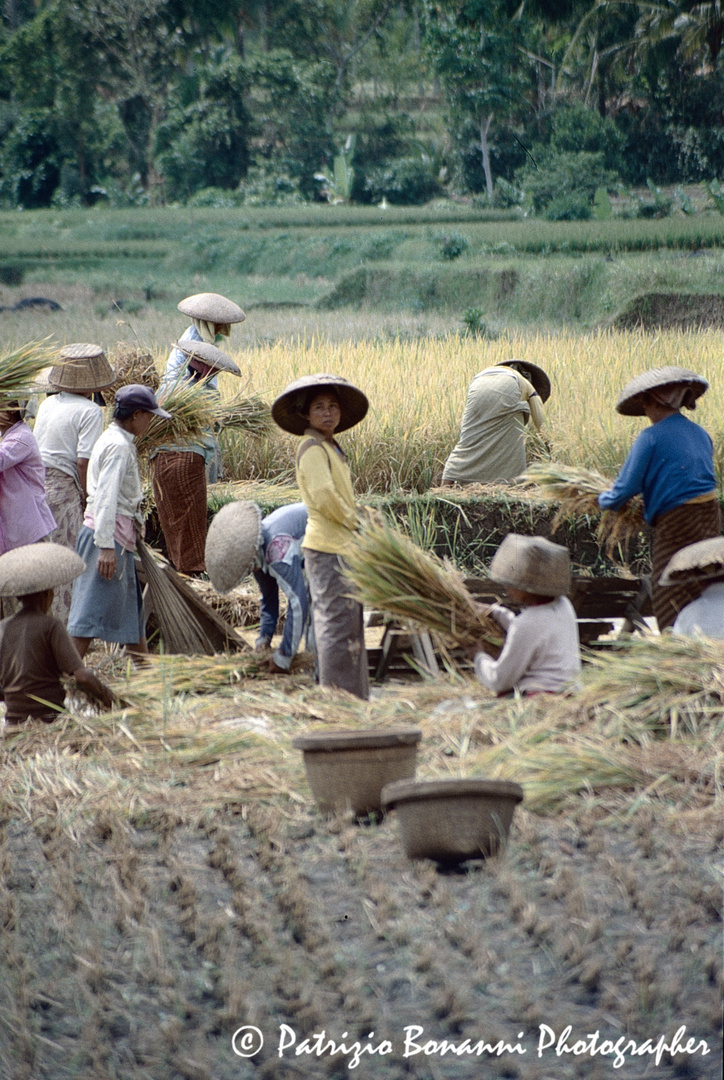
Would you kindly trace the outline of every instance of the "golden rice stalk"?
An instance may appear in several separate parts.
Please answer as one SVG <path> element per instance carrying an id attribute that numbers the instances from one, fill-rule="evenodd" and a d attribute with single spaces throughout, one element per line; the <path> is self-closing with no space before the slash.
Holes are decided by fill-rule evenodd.
<path id="1" fill-rule="evenodd" d="M 37 388 L 33 384 L 42 370 L 56 362 L 58 358 L 58 349 L 48 344 L 48 338 L 43 341 L 30 342 L 0 356 L 0 403 L 14 401 L 21 397 L 26 397 L 36 392 Z"/>
<path id="2" fill-rule="evenodd" d="M 116 390 L 124 385 L 136 383 L 146 385 L 156 392 L 160 385 L 160 376 L 151 353 L 141 346 L 125 342 L 118 342 L 114 348 L 108 352 L 108 360 L 114 371 L 115 377 L 114 383 L 102 393 L 107 405 L 114 400 Z"/>
<path id="3" fill-rule="evenodd" d="M 598 503 L 598 495 L 612 487 L 613 481 L 595 471 L 548 461 L 539 461 L 531 464 L 521 478 L 525 482 L 534 483 L 547 501 L 559 503 L 551 525 L 554 531 L 567 518 L 584 516 L 600 518 L 596 533 L 599 543 L 605 544 L 606 552 L 610 557 L 619 544 L 626 545 L 645 528 L 642 499 L 637 495 L 618 511 L 602 510 Z"/>
<path id="4" fill-rule="evenodd" d="M 496 654 L 504 638 L 501 627 L 491 616 L 484 612 L 464 586 L 462 576 L 433 555 L 422 550 L 407 537 L 386 522 L 366 521 L 355 535 L 351 548 L 345 554 L 348 576 L 354 584 L 362 602 L 445 638 L 458 646 L 467 647 L 479 642 L 487 644 L 488 650 Z"/>
<path id="5" fill-rule="evenodd" d="M 219 401 L 216 406 L 215 411 L 216 419 L 222 430 L 232 428 L 239 429 L 253 437 L 260 437 L 268 433 L 271 427 L 271 414 L 269 405 L 259 396 L 246 397 L 239 395 L 229 402 Z"/>
<path id="6" fill-rule="evenodd" d="M 197 385 L 178 382 L 171 387 L 169 391 L 161 400 L 162 407 L 171 413 L 171 420 L 154 417 L 146 434 L 137 441 L 138 454 L 149 456 L 163 446 L 181 444 L 198 437 L 212 429 L 216 420 L 216 401 L 209 393 Z"/>

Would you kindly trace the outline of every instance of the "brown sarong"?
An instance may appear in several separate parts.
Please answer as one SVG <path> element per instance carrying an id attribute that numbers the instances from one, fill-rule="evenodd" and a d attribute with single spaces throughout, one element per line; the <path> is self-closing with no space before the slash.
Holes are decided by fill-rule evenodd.
<path id="1" fill-rule="evenodd" d="M 351 583 L 344 575 L 344 563 L 341 556 L 303 548 L 305 567 L 311 593 L 320 685 L 336 687 L 346 690 L 364 700 L 369 698 L 368 665 L 365 643 L 362 605 L 348 596 L 353 587 Z"/>
<path id="2" fill-rule="evenodd" d="M 75 550 L 77 538 L 82 525 L 85 500 L 78 482 L 74 477 L 60 470 L 46 466 L 45 486 L 46 498 L 57 523 L 57 529 L 48 536 L 49 540 Z M 50 613 L 67 626 L 71 601 L 72 581 L 57 588 Z"/>
<path id="3" fill-rule="evenodd" d="M 681 609 L 701 595 L 707 583 L 678 583 L 668 586 L 659 586 L 659 580 L 667 563 L 675 553 L 688 545 L 702 540 L 719 536 L 721 531 L 719 499 L 713 497 L 710 501 L 686 503 L 657 517 L 654 523 L 652 557 L 652 605 L 660 631 L 672 625 Z"/>
<path id="4" fill-rule="evenodd" d="M 205 547 L 207 527 L 207 489 L 204 459 L 202 455 L 186 451 L 162 451 L 154 458 L 153 481 L 153 491 L 169 557 L 176 569 L 184 573 L 194 573 L 205 570 Z"/>

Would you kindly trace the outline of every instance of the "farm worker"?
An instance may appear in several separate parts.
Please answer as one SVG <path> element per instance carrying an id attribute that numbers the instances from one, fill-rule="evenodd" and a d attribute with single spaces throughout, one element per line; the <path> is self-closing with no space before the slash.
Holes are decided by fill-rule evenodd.
<path id="1" fill-rule="evenodd" d="M 72 675 L 80 686 L 109 709 L 115 700 L 109 688 L 84 666 L 81 657 L 62 623 L 49 614 L 55 587 L 73 580 L 84 570 L 82 558 L 64 546 L 52 542 L 22 546 L 0 556 L 0 597 L 16 596 L 21 602 L 20 610 L 0 622 L 0 684 L 3 688 L 6 706 L 6 730 L 16 728 L 30 718 L 51 723 L 63 709 L 65 692 L 60 679 L 61 674 Z"/>
<path id="2" fill-rule="evenodd" d="M 219 345 L 225 336 L 229 338 L 232 324 L 243 322 L 246 317 L 241 308 L 232 301 L 220 294 L 212 293 L 202 293 L 187 297 L 178 304 L 178 310 L 192 318 L 192 325 L 188 327 L 170 353 L 159 390 L 160 394 L 169 390 L 186 371 L 188 364 L 188 355 L 180 348 L 181 344 L 204 341 L 210 344 Z M 210 381 L 211 388 L 217 390 L 215 375 Z"/>
<path id="3" fill-rule="evenodd" d="M 207 527 L 207 471 L 217 456 L 217 444 L 213 432 L 209 431 L 192 442 L 164 445 L 153 453 L 153 491 L 169 557 L 177 570 L 187 574 L 201 574 L 205 569 L 204 550 Z M 208 342 L 179 342 L 176 347 L 185 357 L 188 367 L 180 376 L 179 383 L 199 386 L 204 393 L 219 398 L 214 379 L 220 371 L 240 377 L 240 370 L 229 355 Z"/>
<path id="4" fill-rule="evenodd" d="M 339 375 L 316 374 L 302 377 L 291 383 L 272 404 L 272 417 L 282 429 L 304 438 L 296 454 L 296 480 L 308 512 L 308 519 L 302 546 L 311 593 L 320 685 L 342 688 L 364 700 L 369 696 L 367 658 L 361 605 L 349 596 L 352 586 L 345 574 L 344 554 L 359 522 L 348 459 L 333 436 L 356 425 L 368 412 L 368 400 L 362 391 Z"/>
<path id="5" fill-rule="evenodd" d="M 68 629 L 80 654 L 84 657 L 92 639 L 97 638 L 126 645 L 130 653 L 146 653 L 145 618 L 134 558 L 137 535 L 142 534 L 144 522 L 139 510 L 143 495 L 134 440 L 146 433 L 154 416 L 170 419 L 171 414 L 159 407 L 152 389 L 140 384 L 130 384 L 117 389 L 112 422 L 96 443 L 91 454 L 87 475 L 88 496 L 84 519 L 75 549 L 86 564 L 85 572 L 74 581 Z"/>
<path id="6" fill-rule="evenodd" d="M 542 426 L 544 418 L 542 403 L 550 397 L 551 387 L 549 378 L 539 366 L 527 361 L 513 359 L 503 361 L 478 373 L 470 384 L 462 419 L 460 437 L 444 466 L 442 481 L 443 485 L 497 482 L 511 480 L 525 471 L 526 466 L 524 430 L 530 415 L 537 430 Z"/>
<path id="7" fill-rule="evenodd" d="M 501 695 L 517 690 L 523 694 L 558 693 L 577 686 L 581 668 L 579 639 L 575 611 L 566 594 L 570 591 L 570 559 L 568 550 L 541 537 L 531 537 L 510 533 L 505 537 L 490 565 L 489 576 L 492 581 L 505 587 L 508 601 L 522 609 L 517 615 L 503 605 L 493 604 L 486 608 L 507 632 L 504 646 L 497 661 L 478 648 L 472 649 L 477 678 L 489 689 Z"/>
<path id="8" fill-rule="evenodd" d="M 59 363 L 51 369 L 47 381 L 51 393 L 39 406 L 33 432 L 45 467 L 45 489 L 47 500 L 58 526 L 50 539 L 74 550 L 83 519 L 86 497 L 86 483 L 88 463 L 92 449 L 103 430 L 103 409 L 93 401 L 93 394 L 108 388 L 114 382 L 114 374 L 99 344 L 76 343 L 64 347 L 59 354 Z M 70 581 L 56 595 L 52 608 L 53 614 L 66 624 L 70 607 L 71 590 Z"/>
<path id="9" fill-rule="evenodd" d="M 56 527 L 56 521 L 48 504 L 45 491 L 45 468 L 33 433 L 24 421 L 22 408 L 17 400 L 0 401 L 0 554 L 21 546 L 34 543 L 48 536 Z"/>
<path id="10" fill-rule="evenodd" d="M 254 651 L 259 651 L 270 645 L 276 629 L 279 615 L 279 588 L 284 592 L 288 602 L 282 641 L 269 660 L 269 669 L 274 672 L 288 672 L 300 645 L 302 635 L 306 630 L 308 646 L 310 637 L 308 629 L 310 607 L 307 582 L 304 573 L 301 546 L 307 523 L 307 510 L 302 502 L 280 507 L 265 517 L 255 502 L 238 501 L 224 505 L 211 522 L 206 543 L 206 564 L 210 580 L 217 592 L 224 593 L 236 587 L 252 571 L 261 591 L 260 628 Z"/>
<path id="11" fill-rule="evenodd" d="M 598 503 L 604 509 L 617 510 L 638 493 L 643 495 L 645 520 L 653 527 L 652 565 L 652 605 L 660 631 L 672 625 L 682 607 L 702 593 L 701 583 L 691 582 L 661 587 L 660 578 L 669 559 L 682 548 L 697 541 L 720 535 L 720 514 L 714 469 L 712 440 L 705 430 L 681 414 L 681 408 L 695 409 L 697 400 L 709 388 L 707 380 L 688 369 L 670 366 L 652 369 L 634 378 L 619 395 L 615 410 L 626 416 L 647 416 L 652 425 L 639 434 L 612 488 L 598 496 Z"/>
<path id="12" fill-rule="evenodd" d="M 672 628 L 673 633 L 683 635 L 701 635 L 724 640 L 724 537 L 714 537 L 686 546 L 674 554 L 667 564 L 659 582 L 664 587 L 690 582 L 700 583 L 703 588 L 702 594 L 683 607 L 677 616 Z"/>

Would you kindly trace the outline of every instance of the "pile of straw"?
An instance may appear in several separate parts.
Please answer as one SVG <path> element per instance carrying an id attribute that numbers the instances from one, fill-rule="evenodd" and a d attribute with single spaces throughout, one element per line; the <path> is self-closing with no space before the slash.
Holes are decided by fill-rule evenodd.
<path id="1" fill-rule="evenodd" d="M 219 401 L 216 406 L 215 413 L 216 419 L 222 430 L 231 429 L 237 429 L 252 437 L 261 437 L 267 434 L 271 427 L 271 414 L 269 405 L 257 395 L 247 398 L 239 395 L 230 401 Z"/>
<path id="2" fill-rule="evenodd" d="M 240 586 L 223 595 L 217 593 L 210 582 L 195 578 L 188 578 L 188 584 L 210 608 L 214 610 L 231 625 L 237 627 L 253 626 L 259 624 L 259 594 Z M 283 607 L 284 596 L 280 596 L 280 607 Z"/>
<path id="3" fill-rule="evenodd" d="M 50 366 L 58 359 L 58 349 L 48 345 L 47 341 L 28 343 L 0 356 L 0 404 L 15 401 L 19 398 L 27 397 L 36 392 L 35 381 L 43 369 Z"/>
<path id="4" fill-rule="evenodd" d="M 368 521 L 356 533 L 351 548 L 345 555 L 349 577 L 357 588 L 358 596 L 364 604 L 388 613 L 399 619 L 440 635 L 456 646 L 468 647 L 480 642 L 492 655 L 497 655 L 504 636 L 500 625 L 478 605 L 463 583 L 462 575 L 447 566 L 435 556 L 424 551 L 386 522 Z"/>
<path id="5" fill-rule="evenodd" d="M 583 516 L 600 518 L 596 533 L 599 543 L 605 544 L 606 552 L 610 557 L 620 544 L 625 546 L 645 528 L 642 499 L 637 495 L 618 511 L 602 510 L 598 504 L 598 495 L 611 488 L 613 481 L 594 471 L 553 462 L 533 462 L 522 476 L 522 481 L 535 484 L 544 499 L 558 503 L 558 508 L 552 522 L 554 532 L 564 519 Z"/>
<path id="6" fill-rule="evenodd" d="M 108 359 L 114 371 L 116 377 L 114 383 L 102 393 L 107 404 L 113 402 L 116 391 L 122 386 L 134 383 L 148 385 L 155 393 L 160 385 L 160 376 L 158 372 L 152 354 L 142 347 L 125 342 L 118 342 L 113 350 L 108 353 Z"/>
<path id="7" fill-rule="evenodd" d="M 137 448 L 140 455 L 150 456 L 162 446 L 178 444 L 193 440 L 212 428 L 216 419 L 215 410 L 216 400 L 198 385 L 186 383 L 176 383 L 163 398 L 161 404 L 173 416 L 170 420 L 154 417 L 146 434 L 137 441 Z"/>

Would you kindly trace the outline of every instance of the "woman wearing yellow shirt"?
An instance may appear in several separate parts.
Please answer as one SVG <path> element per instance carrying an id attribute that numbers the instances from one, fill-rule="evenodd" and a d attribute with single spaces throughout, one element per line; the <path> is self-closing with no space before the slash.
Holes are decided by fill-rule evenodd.
<path id="1" fill-rule="evenodd" d="M 367 397 L 357 388 L 340 376 L 322 374 L 300 378 L 288 386 L 272 405 L 272 417 L 285 430 L 304 437 L 297 454 L 296 469 L 297 483 L 308 512 L 308 521 L 302 545 L 312 600 L 320 685 L 340 687 L 363 699 L 369 696 L 367 661 L 361 605 L 347 596 L 352 587 L 344 573 L 344 555 L 359 521 L 347 457 L 333 436 L 361 422 L 368 409 Z"/>

